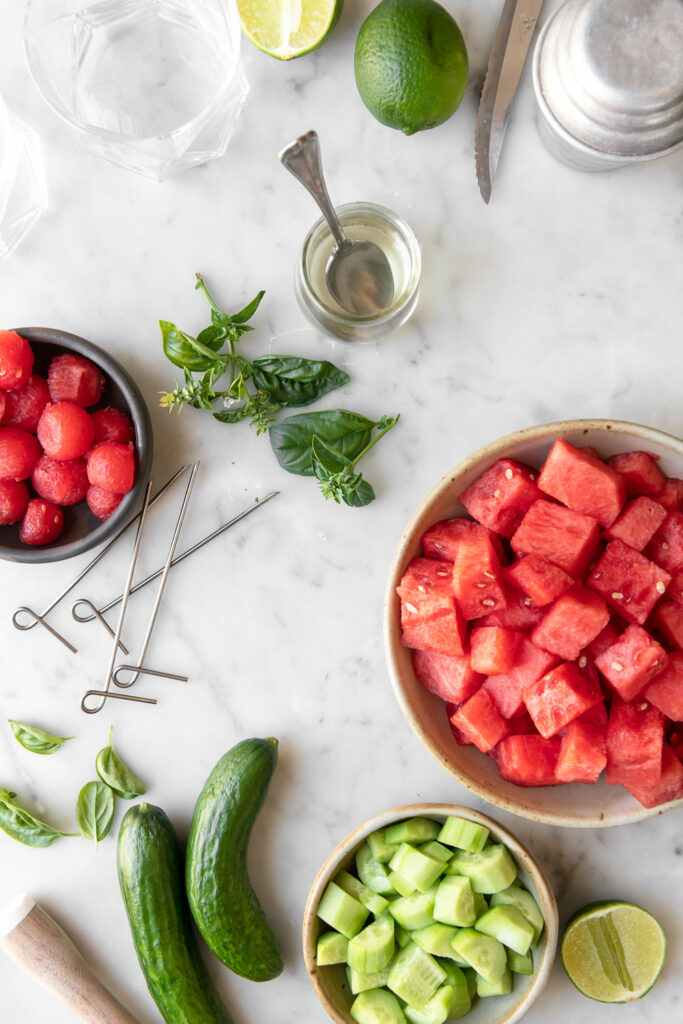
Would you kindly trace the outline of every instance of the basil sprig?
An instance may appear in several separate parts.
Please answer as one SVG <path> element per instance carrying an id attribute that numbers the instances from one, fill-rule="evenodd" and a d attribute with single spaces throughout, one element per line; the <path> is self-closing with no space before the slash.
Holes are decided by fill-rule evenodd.
<path id="1" fill-rule="evenodd" d="M 15 803 L 16 794 L 0 787 L 0 828 L 12 838 L 28 846 L 35 847 L 46 847 L 52 845 L 58 838 L 75 835 L 78 833 L 64 833 L 35 817 Z"/>
<path id="2" fill-rule="evenodd" d="M 60 748 L 64 742 L 74 737 L 60 737 L 49 733 L 37 727 L 12 720 L 7 720 L 18 743 L 27 750 L 36 754 L 47 755 L 51 754 Z"/>
<path id="3" fill-rule="evenodd" d="M 110 726 L 109 746 L 100 750 L 96 758 L 96 771 L 102 782 L 112 789 L 115 794 L 124 799 L 133 799 L 137 796 L 143 795 L 146 791 L 145 785 L 131 772 L 113 748 L 112 742 L 113 726 Z"/>
<path id="4" fill-rule="evenodd" d="M 81 833 L 84 837 L 98 842 L 108 834 L 113 820 L 115 807 L 115 794 L 109 786 L 100 781 L 89 781 L 80 791 L 76 805 L 76 820 Z"/>

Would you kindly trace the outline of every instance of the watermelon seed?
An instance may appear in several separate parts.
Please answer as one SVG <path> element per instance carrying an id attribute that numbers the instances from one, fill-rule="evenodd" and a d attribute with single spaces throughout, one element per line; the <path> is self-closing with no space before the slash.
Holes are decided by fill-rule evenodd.
<path id="1" fill-rule="evenodd" d="M 623 593 L 617 592 L 613 592 L 611 596 L 613 600 L 623 600 L 624 596 Z"/>
<path id="2" fill-rule="evenodd" d="M 488 579 L 496 580 L 495 579 L 495 574 L 491 573 L 487 571 L 483 571 L 483 575 Z"/>
<path id="3" fill-rule="evenodd" d="M 487 585 L 484 583 L 478 582 L 480 583 L 476 583 L 475 586 L 480 589 L 484 588 Z"/>
<path id="4" fill-rule="evenodd" d="M 587 663 L 587 659 L 586 656 L 581 656 L 579 659 L 578 663 L 580 668 L 581 668 L 585 667 Z"/>
<path id="5" fill-rule="evenodd" d="M 663 542 L 662 545 L 662 549 L 667 550 L 669 549 L 669 545 L 667 542 Z"/>
<path id="6" fill-rule="evenodd" d="M 619 671 L 619 672 L 624 670 L 624 666 L 620 663 L 616 662 L 613 662 L 611 667 L 615 671 Z"/>
<path id="7" fill-rule="evenodd" d="M 526 596 L 528 597 L 525 597 L 524 602 L 523 602 L 525 606 L 530 606 L 532 602 L 530 597 Z"/>
<path id="8" fill-rule="evenodd" d="M 501 496 L 501 492 L 500 490 L 496 490 L 494 493 L 494 498 L 499 499 Z"/>
<path id="9" fill-rule="evenodd" d="M 493 607 L 495 604 L 494 600 L 487 598 L 482 600 L 482 604 L 485 606 L 489 607 Z"/>
<path id="10" fill-rule="evenodd" d="M 598 572 L 593 575 L 593 579 L 595 580 L 599 579 L 601 574 Z"/>
<path id="11" fill-rule="evenodd" d="M 413 605 L 409 603 L 406 603 L 405 608 L 410 612 L 414 614 L 418 614 L 418 609 Z"/>
<path id="12" fill-rule="evenodd" d="M 508 468 L 507 468 L 505 472 L 505 475 L 508 480 L 511 480 L 513 477 L 513 473 L 512 469 Z"/>
<path id="13" fill-rule="evenodd" d="M 663 594 L 665 593 L 666 587 L 665 583 L 662 581 L 658 581 L 656 584 L 656 589 L 658 593 Z"/>

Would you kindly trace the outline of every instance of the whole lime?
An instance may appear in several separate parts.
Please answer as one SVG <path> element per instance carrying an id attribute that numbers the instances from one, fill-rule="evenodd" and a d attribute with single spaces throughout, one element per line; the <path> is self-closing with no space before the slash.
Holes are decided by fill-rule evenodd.
<path id="1" fill-rule="evenodd" d="M 361 98 L 372 114 L 383 124 L 410 134 L 437 126 L 450 118 L 460 104 L 466 90 L 468 75 L 468 55 L 462 34 L 456 22 L 444 8 L 433 0 L 383 0 L 366 19 L 361 27 L 356 44 L 354 60 L 355 78 Z"/>

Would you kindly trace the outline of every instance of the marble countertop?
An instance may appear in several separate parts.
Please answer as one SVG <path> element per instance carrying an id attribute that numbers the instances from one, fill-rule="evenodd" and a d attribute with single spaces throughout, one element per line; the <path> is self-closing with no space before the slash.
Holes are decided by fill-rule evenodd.
<path id="1" fill-rule="evenodd" d="M 636 901 L 656 913 L 669 937 L 670 957 L 654 992 L 627 1010 L 584 1001 L 557 964 L 547 989 L 528 1015 L 529 1024 L 572 1024 L 583 1013 L 596 1023 L 658 1024 L 682 1018 L 680 972 L 683 944 L 683 846 L 680 810 L 631 826 L 593 832 L 546 827 L 491 808 L 446 775 L 410 731 L 393 697 L 383 654 L 381 625 L 384 584 L 396 542 L 418 502 L 447 470 L 472 450 L 519 427 L 567 417 L 616 417 L 682 433 L 681 247 L 683 155 L 595 176 L 571 171 L 547 154 L 537 134 L 528 66 L 516 100 L 489 207 L 478 196 L 472 142 L 478 95 L 500 8 L 494 0 L 448 2 L 468 42 L 472 72 L 467 96 L 454 118 L 440 128 L 408 138 L 373 121 L 355 91 L 352 59 L 355 36 L 372 0 L 347 0 L 341 22 L 323 49 L 297 61 L 281 64 L 243 43 L 250 97 L 226 156 L 160 185 L 96 159 L 44 104 L 27 75 L 21 44 L 21 4 L 0 0 L 0 94 L 42 137 L 50 207 L 21 247 L 0 266 L 2 325 L 47 325 L 79 333 L 110 351 L 133 372 L 147 398 L 155 429 L 155 479 L 160 483 L 182 462 L 202 458 L 200 474 L 181 543 L 195 540 L 270 489 L 281 496 L 171 574 L 149 663 L 189 674 L 190 683 L 140 682 L 159 706 L 110 705 L 92 718 L 78 709 L 81 693 L 101 680 L 108 646 L 96 626 L 76 626 L 65 605 L 51 619 L 80 649 L 74 657 L 39 629 L 20 635 L 9 622 L 16 604 L 44 604 L 88 559 L 29 568 L 3 562 L 0 571 L 0 717 L 35 722 L 73 739 L 50 761 L 25 752 L 0 728 L 0 783 L 14 788 L 30 807 L 69 832 L 77 789 L 94 775 L 94 760 L 113 722 L 119 751 L 148 785 L 148 799 L 164 807 L 183 836 L 205 777 L 224 750 L 248 735 L 280 737 L 280 763 L 253 837 L 250 869 L 285 952 L 286 970 L 278 980 L 259 987 L 211 966 L 237 1024 L 260 1019 L 286 1024 L 327 1019 L 306 976 L 300 952 L 300 920 L 309 886 L 330 849 L 358 824 L 382 809 L 421 800 L 462 802 L 491 814 L 530 847 L 555 885 L 562 920 L 592 898 L 619 897 Z M 220 302 L 237 309 L 263 287 L 267 294 L 246 345 L 251 353 L 274 351 L 329 357 L 350 372 L 353 382 L 328 401 L 372 415 L 402 413 L 400 422 L 363 464 L 378 494 L 375 504 L 359 511 L 324 502 L 311 481 L 282 473 L 265 438 L 190 410 L 172 416 L 157 407 L 157 392 L 172 385 L 174 373 L 162 354 L 157 321 L 169 318 L 194 331 L 204 326 L 206 309 L 193 287 L 193 272 L 202 270 Z M 316 213 L 312 201 L 278 164 L 278 149 L 311 126 L 319 131 L 332 194 L 337 203 L 363 198 L 389 206 L 408 219 L 422 242 L 422 297 L 412 321 L 391 339 L 355 347 L 325 339 L 308 325 L 294 301 L 293 272 L 297 251 Z M 116 881 L 114 837 L 96 846 L 76 837 L 39 851 L 22 847 L 0 834 L 0 905 L 26 889 L 62 922 L 102 977 L 143 1024 L 159 1021 L 137 963 Z M 2 1024 L 71 1024 L 75 1017 L 1 956 Z M 121 590 L 130 541 L 123 543 L 77 593 L 103 601 Z M 163 559 L 179 494 L 156 513 L 142 560 L 148 568 Z M 139 643 L 153 595 L 145 593 L 131 604 L 130 647 Z"/>

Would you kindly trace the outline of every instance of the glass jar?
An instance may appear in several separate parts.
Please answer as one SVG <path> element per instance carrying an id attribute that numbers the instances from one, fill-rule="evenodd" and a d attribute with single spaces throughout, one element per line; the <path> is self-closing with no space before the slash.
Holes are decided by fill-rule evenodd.
<path id="1" fill-rule="evenodd" d="M 47 198 L 39 140 L 35 132 L 8 109 L 0 95 L 0 260 L 8 256 L 23 238 L 47 207 Z"/>
<path id="2" fill-rule="evenodd" d="M 306 316 L 326 334 L 348 341 L 370 341 L 394 332 L 408 320 L 417 305 L 421 266 L 421 256 L 419 244 L 410 227 L 397 215 L 384 207 L 372 203 L 354 202 L 334 208 L 350 241 L 370 241 L 376 243 L 387 256 L 394 278 L 394 297 L 389 307 L 382 312 L 368 316 L 357 316 L 343 309 L 330 294 L 325 281 L 326 266 L 335 244 L 327 222 L 322 218 L 315 223 L 305 239 L 295 278 L 295 290 L 300 307 Z"/>

